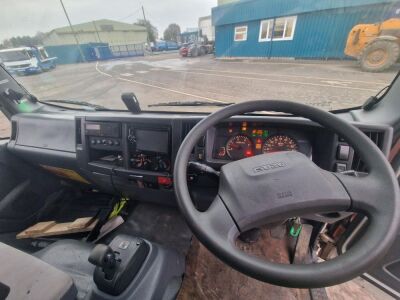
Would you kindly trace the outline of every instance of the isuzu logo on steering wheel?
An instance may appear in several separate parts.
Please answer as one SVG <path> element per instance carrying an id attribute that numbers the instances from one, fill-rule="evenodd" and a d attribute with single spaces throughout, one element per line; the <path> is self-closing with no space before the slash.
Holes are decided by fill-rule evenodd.
<path id="1" fill-rule="evenodd" d="M 278 168 L 285 167 L 286 165 L 286 163 L 284 162 L 274 162 L 276 163 L 272 163 L 266 164 L 256 167 L 253 169 L 254 173 L 258 173 L 267 171 Z"/>

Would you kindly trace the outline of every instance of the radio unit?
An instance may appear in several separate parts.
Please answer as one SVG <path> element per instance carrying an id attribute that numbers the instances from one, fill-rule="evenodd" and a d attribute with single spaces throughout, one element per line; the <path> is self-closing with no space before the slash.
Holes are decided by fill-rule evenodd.
<path id="1" fill-rule="evenodd" d="M 121 126 L 119 123 L 99 122 L 88 122 L 86 123 L 85 124 L 85 134 L 88 136 L 105 137 L 116 138 L 120 138 L 121 136 Z"/>
<path id="2" fill-rule="evenodd" d="M 89 143 L 91 148 L 108 150 L 106 149 L 117 149 L 121 148 L 121 124 L 117 123 L 107 122 L 86 122 L 85 125 L 85 134 L 88 138 Z"/>

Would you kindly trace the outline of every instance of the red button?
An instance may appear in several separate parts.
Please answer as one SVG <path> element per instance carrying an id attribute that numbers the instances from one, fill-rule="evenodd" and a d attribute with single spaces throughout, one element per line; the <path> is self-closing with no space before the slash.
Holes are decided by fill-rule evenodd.
<path id="1" fill-rule="evenodd" d="M 161 185 L 167 186 L 172 185 L 172 179 L 169 177 L 162 177 L 160 176 L 156 179 L 158 179 L 158 184 Z"/>

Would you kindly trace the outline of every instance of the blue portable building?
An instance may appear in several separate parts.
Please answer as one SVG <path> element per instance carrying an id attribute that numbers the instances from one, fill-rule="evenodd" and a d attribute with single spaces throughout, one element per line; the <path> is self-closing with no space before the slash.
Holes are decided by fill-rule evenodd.
<path id="1" fill-rule="evenodd" d="M 80 52 L 81 49 L 85 61 L 90 62 L 90 61 L 105 60 L 109 59 L 118 58 L 138 56 L 144 56 L 144 44 L 138 44 L 116 45 L 111 46 L 107 43 L 88 43 L 86 44 L 80 44 L 80 50 L 76 44 L 68 45 L 64 45 L 46 46 L 45 48 L 49 55 L 57 57 L 59 64 L 71 64 L 83 62 L 82 57 Z"/>
<path id="2" fill-rule="evenodd" d="M 174 41 L 157 40 L 152 46 L 152 51 L 162 51 L 175 50 L 179 49 L 178 43 Z"/>
<path id="3" fill-rule="evenodd" d="M 345 58 L 344 50 L 348 34 L 354 25 L 362 23 L 374 23 L 384 21 L 395 8 L 399 8 L 397 0 L 265 0 L 239 0 L 239 1 L 212 8 L 212 20 L 215 27 L 215 53 L 217 57 L 283 57 L 328 59 L 329 58 Z"/>

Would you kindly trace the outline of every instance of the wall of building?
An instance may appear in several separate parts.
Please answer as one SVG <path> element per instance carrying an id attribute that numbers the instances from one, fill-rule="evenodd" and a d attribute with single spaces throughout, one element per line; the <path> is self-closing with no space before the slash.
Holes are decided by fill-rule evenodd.
<path id="1" fill-rule="evenodd" d="M 344 51 L 348 33 L 354 25 L 361 23 L 372 23 L 381 21 L 383 17 L 387 12 L 390 7 L 389 5 L 376 4 L 367 6 L 349 7 L 341 8 L 310 12 L 297 14 L 297 20 L 294 35 L 292 40 L 284 41 L 273 41 L 259 42 L 260 22 L 264 19 L 272 18 L 269 16 L 262 19 L 241 22 L 216 26 L 216 57 L 285 57 L 308 58 L 345 58 Z M 247 41 L 234 42 L 234 28 L 241 25 L 248 25 Z M 276 15 L 277 18 L 282 15 Z M 245 12 L 237 12 L 240 14 Z"/>
<path id="2" fill-rule="evenodd" d="M 134 44 L 147 42 L 147 33 L 139 31 L 102 31 L 96 32 L 80 32 L 76 33 L 79 42 L 83 44 L 100 42 L 107 43 L 111 45 Z M 44 40 L 44 45 L 49 46 L 63 45 L 76 44 L 75 39 L 73 33 L 63 33 L 51 32 Z"/>
<path id="3" fill-rule="evenodd" d="M 203 36 L 206 36 L 209 41 L 214 41 L 215 39 L 215 29 L 212 24 L 211 17 L 211 16 L 207 18 L 200 18 L 199 21 L 199 28 L 201 31 Z"/>

